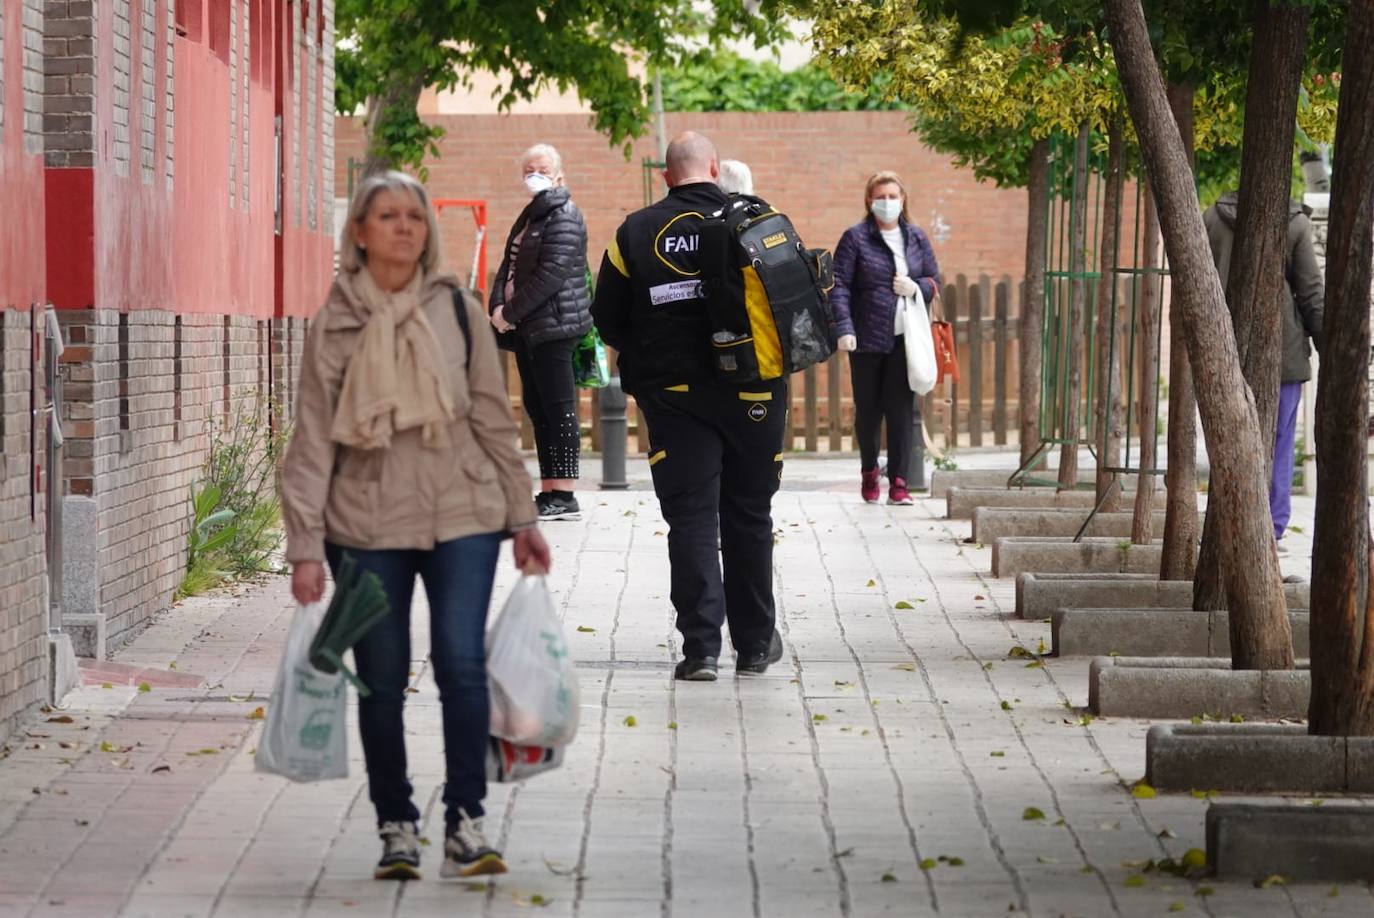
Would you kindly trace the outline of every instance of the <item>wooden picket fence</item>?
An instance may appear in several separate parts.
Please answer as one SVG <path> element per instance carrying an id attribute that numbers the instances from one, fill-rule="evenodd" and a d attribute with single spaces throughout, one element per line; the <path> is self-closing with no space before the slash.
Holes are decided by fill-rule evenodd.
<path id="1" fill-rule="evenodd" d="M 928 431 L 942 449 L 1019 443 L 1019 319 L 1022 312 L 1023 285 L 1006 275 L 994 280 L 985 274 L 971 280 L 961 273 L 945 283 L 942 295 L 945 318 L 953 324 L 961 376 L 959 385 L 941 385 L 924 399 L 923 414 Z M 793 377 L 790 395 L 791 434 L 788 449 L 809 452 L 839 452 L 853 449 L 853 403 L 847 354 L 838 353 L 828 360 Z M 579 412 L 590 451 L 600 450 L 599 405 L 594 391 L 580 390 Z M 521 404 L 519 380 L 513 354 L 505 354 L 508 390 L 520 421 L 522 446 L 533 449 L 533 434 Z M 647 433 L 632 398 L 627 409 L 631 437 L 641 452 L 647 449 Z"/>

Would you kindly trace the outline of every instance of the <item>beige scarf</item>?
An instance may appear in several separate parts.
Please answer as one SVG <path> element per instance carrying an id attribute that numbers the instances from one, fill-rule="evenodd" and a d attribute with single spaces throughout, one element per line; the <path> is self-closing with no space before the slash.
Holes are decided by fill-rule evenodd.
<path id="1" fill-rule="evenodd" d="M 361 449 L 387 448 L 394 432 L 422 427 L 422 443 L 430 448 L 437 445 L 440 428 L 453 420 L 454 412 L 445 365 L 435 332 L 419 302 L 426 281 L 421 269 L 403 289 L 390 293 L 381 290 L 365 267 L 354 275 L 354 290 L 370 314 L 345 373 L 332 424 L 331 437 L 338 444 Z"/>

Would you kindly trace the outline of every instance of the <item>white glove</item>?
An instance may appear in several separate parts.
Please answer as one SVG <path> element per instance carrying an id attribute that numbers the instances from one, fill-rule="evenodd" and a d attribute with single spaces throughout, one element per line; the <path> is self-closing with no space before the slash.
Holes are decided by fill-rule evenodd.
<path id="1" fill-rule="evenodd" d="M 508 332 L 514 329 L 514 325 L 506 321 L 504 317 L 504 305 L 497 307 L 490 316 L 491 325 L 499 332 Z"/>
<path id="2" fill-rule="evenodd" d="M 909 276 L 895 275 L 893 281 L 893 290 L 898 296 L 905 297 L 911 297 L 917 292 L 918 288 L 917 282 Z"/>
<path id="3" fill-rule="evenodd" d="M 837 344 L 839 351 L 853 352 L 856 348 L 857 340 L 855 335 L 850 334 L 839 336 Z"/>

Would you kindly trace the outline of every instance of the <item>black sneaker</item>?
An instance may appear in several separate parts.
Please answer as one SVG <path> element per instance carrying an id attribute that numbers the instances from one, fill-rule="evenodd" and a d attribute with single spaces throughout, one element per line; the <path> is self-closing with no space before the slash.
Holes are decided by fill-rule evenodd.
<path id="1" fill-rule="evenodd" d="M 563 497 L 552 492 L 541 492 L 536 498 L 540 521 L 557 520 L 576 521 L 581 519 L 580 512 L 580 506 L 575 497 Z"/>
<path id="2" fill-rule="evenodd" d="M 508 872 L 500 852 L 490 846 L 483 834 L 481 820 L 473 820 L 461 809 L 459 825 L 448 833 L 445 843 L 445 860 L 441 869 L 441 876 L 446 878 L 501 874 Z"/>
<path id="3" fill-rule="evenodd" d="M 697 681 L 708 682 L 717 680 L 718 670 L 717 657 L 705 657 L 701 658 L 685 658 L 675 666 L 675 679 L 683 681 Z"/>
<path id="4" fill-rule="evenodd" d="M 736 665 L 736 672 L 748 674 L 764 674 L 771 664 L 778 662 L 783 654 L 783 645 L 779 632 L 774 628 L 768 649 L 763 652 L 751 654 L 741 654 L 737 656 Z"/>
<path id="5" fill-rule="evenodd" d="M 380 824 L 378 833 L 384 844 L 384 851 L 374 872 L 374 879 L 417 880 L 421 878 L 420 865 L 420 846 L 417 826 L 414 822 L 400 821 L 387 821 Z"/>

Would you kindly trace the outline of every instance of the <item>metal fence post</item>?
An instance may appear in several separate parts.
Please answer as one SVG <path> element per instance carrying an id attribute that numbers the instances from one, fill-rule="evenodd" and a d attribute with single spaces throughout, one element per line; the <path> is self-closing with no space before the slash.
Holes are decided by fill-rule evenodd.
<path id="1" fill-rule="evenodd" d="M 627 427 L 626 407 L 627 403 L 626 395 L 621 388 L 620 377 L 616 375 L 611 377 L 609 384 L 599 391 L 601 436 L 602 476 L 600 488 L 606 490 L 620 490 L 628 488 L 626 477 Z"/>

